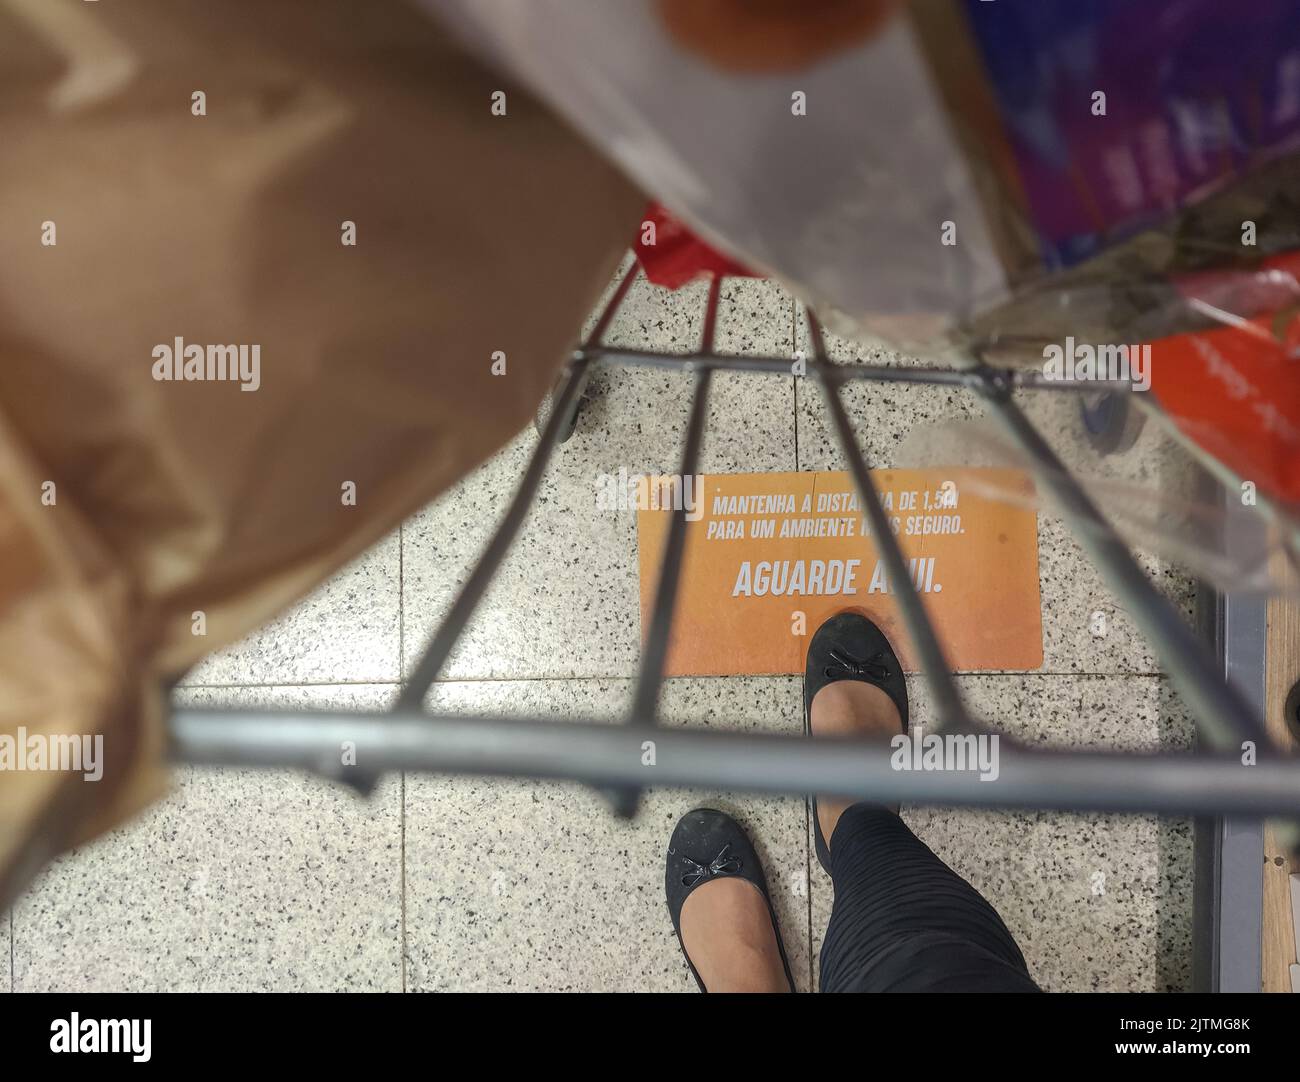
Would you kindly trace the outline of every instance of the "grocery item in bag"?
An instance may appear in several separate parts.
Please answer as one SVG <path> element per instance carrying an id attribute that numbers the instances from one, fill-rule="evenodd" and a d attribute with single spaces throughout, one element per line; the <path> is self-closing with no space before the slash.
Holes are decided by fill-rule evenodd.
<path id="1" fill-rule="evenodd" d="M 257 627 L 379 539 L 513 436 L 528 420 L 626 246 L 646 198 L 534 100 L 451 45 L 440 28 L 404 3 L 336 0 L 137 0 L 133 4 L 0 0 L 0 141 L 6 165 L 0 172 L 0 766 L 0 855 L 0 909 L 51 855 L 117 824 L 164 790 L 164 688 L 204 655 Z M 77 747 L 98 737 L 103 750 L 92 770 L 38 767 L 33 750 Z M 506 116 L 491 112 L 495 94 L 507 94 Z M 493 374 L 495 353 L 505 354 L 505 375 Z"/>

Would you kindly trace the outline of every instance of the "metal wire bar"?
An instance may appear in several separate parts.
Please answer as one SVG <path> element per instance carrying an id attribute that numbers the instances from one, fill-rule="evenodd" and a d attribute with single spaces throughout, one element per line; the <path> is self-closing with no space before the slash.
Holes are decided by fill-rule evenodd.
<path id="1" fill-rule="evenodd" d="M 561 432 L 567 424 L 588 379 L 590 360 L 578 354 L 571 362 L 567 378 L 555 399 L 542 434 L 509 507 L 495 533 L 408 679 L 398 701 L 397 708 L 418 707 L 443 668 L 452 650 L 486 592 L 498 567 L 508 552 L 531 507 Z M 635 263 L 624 275 L 595 325 L 589 341 L 599 343 L 634 279 L 636 270 Z"/>
<path id="2" fill-rule="evenodd" d="M 1237 757 L 1086 752 L 1058 750 L 1001 751 L 996 780 L 983 781 L 975 770 L 896 770 L 888 743 L 853 740 L 821 741 L 798 736 L 655 728 L 655 765 L 643 765 L 644 727 L 615 724 L 521 718 L 434 716 L 408 710 L 395 713 L 288 712 L 256 715 L 243 712 L 183 709 L 171 717 L 171 755 L 195 764 L 303 768 L 341 779 L 350 768 L 339 767 L 341 745 L 355 744 L 358 767 L 376 773 L 397 769 L 487 775 L 512 775 L 626 786 L 704 787 L 732 791 L 835 794 L 847 798 L 954 806 L 1193 814 L 1216 813 L 1293 816 L 1300 813 L 1300 760 L 1273 757 L 1246 768 Z"/>
<path id="3" fill-rule="evenodd" d="M 1166 667 L 1171 682 L 1184 699 L 1205 736 L 1218 748 L 1236 748 L 1242 740 L 1253 740 L 1260 749 L 1274 746 L 1263 726 L 1238 690 L 1218 675 L 1215 661 L 1169 602 L 1156 589 L 1113 528 L 1038 431 L 1011 399 L 1009 389 L 992 378 L 985 382 L 985 396 L 992 412 L 1027 457 L 1031 469 L 1052 495 L 1063 516 L 1115 595 L 1120 597 Z"/>
<path id="4" fill-rule="evenodd" d="M 819 372 L 827 404 L 842 450 L 848 461 L 878 553 L 885 562 L 887 575 L 918 656 L 919 665 L 932 695 L 940 728 L 955 729 L 970 728 L 972 722 L 961 700 L 952 671 L 908 571 L 906 560 L 892 530 L 840 397 L 839 368 L 829 362 L 818 322 L 809 310 L 808 323 L 814 349 L 813 369 Z"/>
<path id="5" fill-rule="evenodd" d="M 584 343 L 586 347 L 598 348 L 602 345 L 605 333 L 639 273 L 639 265 L 634 259 L 623 275 L 610 299 L 605 306 Z"/>
<path id="6" fill-rule="evenodd" d="M 418 706 L 444 666 L 453 648 L 486 592 L 498 567 L 508 552 L 531 507 L 561 430 L 582 391 L 588 375 L 588 361 L 580 358 L 573 363 L 511 504 L 496 531 L 419 661 L 412 671 L 398 701 L 400 707 Z"/>
<path id="7" fill-rule="evenodd" d="M 696 370 L 706 368 L 791 375 L 792 359 L 772 356 L 733 356 L 705 351 L 688 355 L 659 353 L 654 351 L 603 347 L 585 347 L 579 351 L 581 355 L 603 363 L 655 368 Z M 837 366 L 838 378 L 845 382 L 873 381 L 955 386 L 978 390 L 984 378 L 980 370 L 913 365 L 886 366 L 853 364 Z M 1057 379 L 1032 369 L 998 368 L 989 370 L 1016 389 L 1055 391 L 1072 391 L 1078 393 L 1125 392 L 1133 390 L 1131 381 L 1116 379 L 1094 380 Z"/>
<path id="8" fill-rule="evenodd" d="M 673 510 L 663 554 L 649 629 L 642 650 L 642 658 L 632 706 L 632 718 L 653 719 L 657 709 L 685 548 L 688 509 L 683 498 Z M 711 370 L 705 369 L 698 374 L 681 460 L 677 483 L 683 496 L 686 479 L 695 475 L 707 418 Z M 719 281 L 714 277 L 704 331 L 704 349 L 711 348 L 715 324 Z"/>
<path id="9" fill-rule="evenodd" d="M 791 376 L 793 358 L 769 356 L 733 356 L 706 351 L 687 355 L 657 353 L 653 351 L 603 347 L 584 351 L 584 355 L 606 363 L 643 367 L 678 369 L 699 369 L 703 368 L 758 372 Z M 851 378 L 899 382 L 952 385 L 974 387 L 973 374 L 962 370 L 919 366 L 853 366 Z"/>
<path id="10" fill-rule="evenodd" d="M 698 373 L 676 484 L 678 499 L 672 513 L 662 559 L 649 630 L 644 642 L 629 724 L 653 728 L 656 723 L 658 706 L 685 548 L 688 509 L 685 502 L 687 479 L 695 476 L 708 413 L 708 400 L 712 371 L 706 368 Z M 705 351 L 712 350 L 721 280 L 715 275 L 709 290 L 701 347 Z M 639 788 L 623 787 L 608 792 L 614 812 L 623 817 L 634 815 L 639 797 Z M 703 492 L 697 492 L 697 498 L 703 499 Z"/>

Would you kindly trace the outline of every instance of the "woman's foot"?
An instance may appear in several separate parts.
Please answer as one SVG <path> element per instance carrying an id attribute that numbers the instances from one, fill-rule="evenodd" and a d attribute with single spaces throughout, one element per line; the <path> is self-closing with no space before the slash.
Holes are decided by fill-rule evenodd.
<path id="1" fill-rule="evenodd" d="M 680 921 L 681 942 L 706 990 L 713 992 L 786 992 L 790 990 L 766 901 L 752 883 L 733 877 L 712 880 L 691 893 L 683 906 Z"/>
<path id="2" fill-rule="evenodd" d="M 813 737 L 852 738 L 875 736 L 887 739 L 899 734 L 902 730 L 900 713 L 892 698 L 877 686 L 852 680 L 843 680 L 825 685 L 813 698 L 810 709 L 810 726 Z M 816 800 L 819 824 L 823 837 L 829 845 L 841 814 L 856 801 L 832 796 L 819 795 Z"/>
<path id="3" fill-rule="evenodd" d="M 702 991 L 718 992 L 786 992 L 794 990 L 761 863 L 742 827 L 723 812 L 703 808 L 692 811 L 679 821 L 668 846 L 665 883 L 668 906 L 684 955 Z"/>
<path id="4" fill-rule="evenodd" d="M 875 623 L 859 613 L 845 612 L 828 618 L 818 629 L 809 644 L 804 683 L 806 722 L 810 736 L 827 739 L 859 739 L 879 736 L 883 741 L 907 731 L 908 711 L 907 688 L 901 665 L 886 636 Z M 829 843 L 841 815 L 854 801 L 831 795 L 818 795 L 813 798 L 816 849 L 819 861 L 827 873 L 830 869 Z"/>

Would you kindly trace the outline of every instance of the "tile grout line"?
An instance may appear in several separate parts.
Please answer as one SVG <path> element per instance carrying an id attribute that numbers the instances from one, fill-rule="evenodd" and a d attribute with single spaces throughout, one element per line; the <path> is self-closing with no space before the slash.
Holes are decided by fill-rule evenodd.
<path id="1" fill-rule="evenodd" d="M 400 872 L 399 876 L 400 886 L 400 969 L 402 994 L 407 991 L 407 951 L 406 892 L 406 847 L 405 843 L 406 797 L 406 775 L 403 771 L 400 775 L 400 797 L 399 820 L 400 843 L 399 848 Z"/>
<path id="2" fill-rule="evenodd" d="M 815 979 L 815 963 L 813 950 L 812 857 L 811 831 L 812 827 L 811 799 L 805 795 L 804 802 L 805 820 L 803 838 L 805 860 L 806 932 L 808 967 L 807 972 L 808 990 L 811 994 L 817 990 Z M 794 442 L 794 471 L 800 473 L 799 434 L 798 430 L 799 410 L 799 399 L 798 392 L 800 377 L 796 374 L 792 379 L 793 426 Z M 799 307 L 797 299 L 792 297 L 791 302 L 792 334 L 792 351 L 796 357 L 803 343 L 799 331 Z"/>
<path id="3" fill-rule="evenodd" d="M 798 421 L 799 410 L 798 387 L 800 377 L 794 374 L 792 382 L 793 424 L 794 450 L 794 471 L 799 473 L 799 444 Z M 792 297 L 791 302 L 792 330 L 792 353 L 797 357 L 801 343 L 799 334 L 798 301 Z"/>
<path id="4" fill-rule="evenodd" d="M 407 907 L 406 892 L 406 772 L 402 770 L 399 774 L 399 882 L 400 908 L 399 963 L 401 992 L 405 993 L 407 989 L 407 934 L 406 911 Z M 405 661 L 404 646 L 404 519 L 399 525 L 399 650 L 397 671 L 399 688 L 404 688 Z"/>
<path id="5" fill-rule="evenodd" d="M 810 993 L 818 990 L 814 981 L 813 927 L 812 884 L 811 802 L 810 798 L 805 795 L 805 829 L 803 833 L 805 852 L 805 882 L 807 918 L 808 966 L 808 988 Z"/>
<path id="6" fill-rule="evenodd" d="M 1115 671 L 969 670 L 953 672 L 956 678 L 1089 678 L 1164 679 L 1168 674 L 1158 671 Z M 624 674 L 460 677 L 436 680 L 433 685 L 463 684 L 572 682 L 630 682 L 635 680 L 635 673 Z M 402 687 L 405 681 L 389 680 L 361 680 L 357 681 L 330 681 L 259 684 L 195 684 L 179 685 L 173 690 L 177 692 L 196 690 L 252 690 L 315 687 Z M 742 674 L 669 677 L 668 680 L 783 679 L 797 678 L 799 673 L 753 673 Z M 907 673 L 915 677 L 920 673 Z"/>

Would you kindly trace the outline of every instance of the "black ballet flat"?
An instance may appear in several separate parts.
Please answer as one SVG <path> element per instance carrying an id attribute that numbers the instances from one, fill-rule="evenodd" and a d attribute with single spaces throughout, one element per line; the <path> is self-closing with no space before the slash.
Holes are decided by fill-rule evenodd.
<path id="1" fill-rule="evenodd" d="M 682 942 L 680 923 L 682 908 L 687 898 L 695 889 L 712 880 L 730 877 L 742 878 L 756 886 L 767 904 L 785 975 L 792 993 L 795 989 L 776 916 L 767 887 L 762 865 L 743 828 L 725 813 L 707 808 L 700 808 L 687 813 L 676 826 L 668 846 L 665 881 L 667 902 L 675 932 L 690 970 L 702 992 L 707 991 Z"/>
<path id="2" fill-rule="evenodd" d="M 854 680 L 878 686 L 889 695 L 899 711 L 903 734 L 907 734 L 909 713 L 906 683 L 900 663 L 886 636 L 871 620 L 857 613 L 848 612 L 835 615 L 824 622 L 814 635 L 809 647 L 806 665 L 804 692 L 806 734 L 811 735 L 811 705 L 816 694 L 828 684 L 842 680 Z M 830 874 L 830 857 L 827 839 L 823 838 L 817 816 L 816 796 L 811 799 L 816 852 L 823 869 Z"/>

